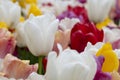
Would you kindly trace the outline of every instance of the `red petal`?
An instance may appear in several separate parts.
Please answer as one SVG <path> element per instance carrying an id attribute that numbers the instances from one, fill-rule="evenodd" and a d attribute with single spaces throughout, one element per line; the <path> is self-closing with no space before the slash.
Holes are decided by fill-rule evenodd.
<path id="1" fill-rule="evenodd" d="M 80 30 L 85 34 L 89 32 L 88 27 L 84 24 L 76 23 L 72 29 L 71 33 L 73 33 L 77 31 L 78 30 Z"/>
<path id="2" fill-rule="evenodd" d="M 82 52 L 87 44 L 87 42 L 85 38 L 85 36 L 80 30 L 78 31 L 77 31 L 71 35 L 71 48 L 77 50 L 78 52 Z"/>
<path id="3" fill-rule="evenodd" d="M 87 38 L 88 42 L 92 42 L 90 43 L 94 44 L 98 41 L 97 40 L 96 36 L 92 33 L 88 33 L 87 35 L 86 33 L 86 40 Z"/>

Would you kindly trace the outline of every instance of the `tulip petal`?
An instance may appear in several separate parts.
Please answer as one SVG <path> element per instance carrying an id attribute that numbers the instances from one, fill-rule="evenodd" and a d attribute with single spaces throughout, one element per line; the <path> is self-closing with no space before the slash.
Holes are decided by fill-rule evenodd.
<path id="1" fill-rule="evenodd" d="M 72 38 L 71 36 L 71 48 L 74 49 L 75 49 L 79 52 L 83 51 L 85 47 L 87 44 L 87 40 L 82 32 L 80 30 L 78 31 L 77 31 L 73 34 L 71 34 Z M 86 45 L 83 45 L 84 44 Z"/>
<path id="2" fill-rule="evenodd" d="M 46 75 L 45 73 L 46 80 L 49 80 L 47 79 L 52 80 L 59 80 L 57 79 L 58 75 L 57 76 L 58 73 L 56 69 L 57 69 L 55 63 L 56 65 L 56 60 L 57 54 L 54 52 L 50 52 L 52 53 L 49 53 L 48 57 L 47 70 Z"/>

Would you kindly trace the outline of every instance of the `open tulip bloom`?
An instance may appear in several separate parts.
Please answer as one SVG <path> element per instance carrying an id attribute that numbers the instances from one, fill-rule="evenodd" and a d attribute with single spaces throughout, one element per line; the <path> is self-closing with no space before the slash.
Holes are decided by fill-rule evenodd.
<path id="1" fill-rule="evenodd" d="M 0 0 L 0 80 L 120 80 L 120 27 L 117 22 L 120 21 L 120 0 Z"/>

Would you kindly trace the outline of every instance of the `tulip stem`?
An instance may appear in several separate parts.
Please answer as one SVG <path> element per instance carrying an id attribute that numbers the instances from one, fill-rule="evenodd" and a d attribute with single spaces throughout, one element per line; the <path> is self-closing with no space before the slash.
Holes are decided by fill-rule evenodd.
<path id="1" fill-rule="evenodd" d="M 38 59 L 38 72 L 39 74 L 43 74 L 43 66 L 42 61 L 44 57 L 45 56 L 39 56 Z"/>

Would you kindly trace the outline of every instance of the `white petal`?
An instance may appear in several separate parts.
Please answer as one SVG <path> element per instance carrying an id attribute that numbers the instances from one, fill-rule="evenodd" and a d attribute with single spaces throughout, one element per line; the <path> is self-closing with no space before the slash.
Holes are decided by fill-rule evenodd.
<path id="1" fill-rule="evenodd" d="M 25 36 L 26 43 L 31 52 L 36 56 L 39 56 L 40 52 L 41 51 L 42 53 L 41 49 L 43 48 L 39 46 L 43 46 L 44 42 L 43 39 L 42 35 L 43 36 L 41 29 L 40 31 L 38 25 L 37 25 L 33 22 L 29 21 L 25 23 L 25 25 L 24 29 L 26 33 L 24 34 Z"/>
<path id="2" fill-rule="evenodd" d="M 25 39 L 24 33 L 25 35 L 24 28 L 24 23 L 19 23 L 16 28 L 16 35 L 17 45 L 20 47 L 25 47 L 26 46 Z"/>
<path id="3" fill-rule="evenodd" d="M 28 76 L 27 80 L 45 80 L 43 76 L 44 75 L 40 75 L 34 72 L 32 73 Z"/>
<path id="4" fill-rule="evenodd" d="M 57 53 L 53 52 L 50 52 L 48 56 L 47 70 L 45 75 L 46 79 L 47 80 L 58 80 L 57 77 L 58 77 L 58 73 L 56 67 L 56 63 Z"/>
<path id="5" fill-rule="evenodd" d="M 87 7 L 88 15 L 90 19 L 91 20 L 95 22 L 100 22 L 104 20 L 108 15 L 112 7 L 115 0 L 88 0 L 87 3 Z"/>

